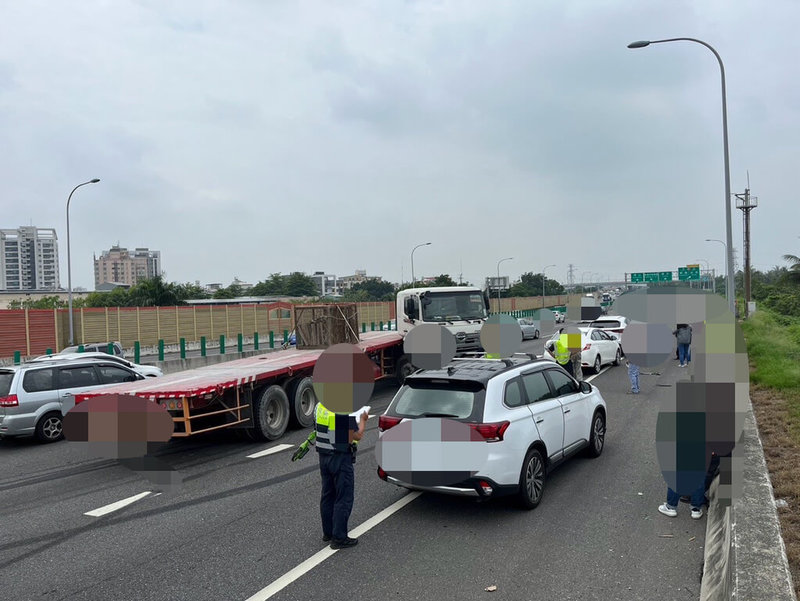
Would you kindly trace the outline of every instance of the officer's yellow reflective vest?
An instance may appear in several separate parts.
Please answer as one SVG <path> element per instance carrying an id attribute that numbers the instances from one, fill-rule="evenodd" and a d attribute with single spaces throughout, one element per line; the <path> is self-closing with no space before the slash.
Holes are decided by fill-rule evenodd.
<path id="1" fill-rule="evenodd" d="M 562 365 L 566 365 L 570 360 L 570 352 L 568 347 L 566 343 L 567 335 L 562 334 L 557 340 L 555 344 L 555 351 L 554 356 L 557 362 Z"/>

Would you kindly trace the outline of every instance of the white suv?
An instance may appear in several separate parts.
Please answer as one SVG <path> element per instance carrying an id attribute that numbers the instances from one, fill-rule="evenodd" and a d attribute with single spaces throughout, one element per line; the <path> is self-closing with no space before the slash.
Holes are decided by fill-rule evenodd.
<path id="1" fill-rule="evenodd" d="M 541 502 L 548 471 L 583 449 L 592 457 L 599 457 L 604 447 L 606 428 L 606 404 L 599 391 L 587 382 L 578 383 L 559 366 L 545 360 L 516 356 L 505 359 L 457 359 L 440 370 L 422 370 L 408 376 L 383 415 L 379 417 L 379 478 L 404 488 L 483 498 L 515 493 L 523 507 L 531 510 Z M 414 436 L 414 419 L 439 418 L 441 422 L 421 436 Z M 464 465 L 464 457 L 476 457 L 474 465 Z M 455 432 L 468 429 L 472 430 L 466 438 Z M 406 457 L 409 465 L 398 467 Z M 458 466 L 442 470 L 441 465 Z M 398 428 L 397 436 L 393 435 L 392 428 Z"/>

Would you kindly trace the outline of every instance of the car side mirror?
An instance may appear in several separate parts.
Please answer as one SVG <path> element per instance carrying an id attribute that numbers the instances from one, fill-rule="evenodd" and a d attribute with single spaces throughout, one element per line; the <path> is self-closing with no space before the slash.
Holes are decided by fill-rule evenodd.
<path id="1" fill-rule="evenodd" d="M 592 392 L 593 389 L 590 383 L 585 381 L 581 381 L 580 384 L 580 391 L 584 393 L 588 393 Z"/>

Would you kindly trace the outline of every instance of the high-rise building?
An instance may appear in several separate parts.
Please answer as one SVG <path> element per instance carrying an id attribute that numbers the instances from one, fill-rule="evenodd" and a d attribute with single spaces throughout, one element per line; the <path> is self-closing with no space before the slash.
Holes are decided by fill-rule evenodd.
<path id="1" fill-rule="evenodd" d="M 123 284 L 134 286 L 141 280 L 151 278 L 162 275 L 160 251 L 150 250 L 146 248 L 137 248 L 132 251 L 118 246 L 113 246 L 108 251 L 103 251 L 100 257 L 94 256 L 95 287 L 108 283 Z"/>
<path id="2" fill-rule="evenodd" d="M 339 289 L 336 275 L 330 274 L 325 274 L 322 270 L 314 273 L 311 277 L 314 281 L 317 287 L 318 292 L 320 296 L 339 295 Z"/>
<path id="3" fill-rule="evenodd" d="M 0 229 L 0 290 L 55 290 L 60 288 L 58 246 L 56 231 L 52 228 L 39 228 L 32 226 L 24 226 L 17 229 Z"/>

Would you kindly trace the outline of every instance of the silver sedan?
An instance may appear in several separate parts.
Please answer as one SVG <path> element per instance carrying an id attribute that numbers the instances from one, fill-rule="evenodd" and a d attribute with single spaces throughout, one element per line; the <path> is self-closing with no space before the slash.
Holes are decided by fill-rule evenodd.
<path id="1" fill-rule="evenodd" d="M 540 332 L 538 324 L 535 320 L 528 318 L 518 318 L 517 320 L 522 330 L 523 340 L 530 339 L 538 339 L 540 336 Z"/>

